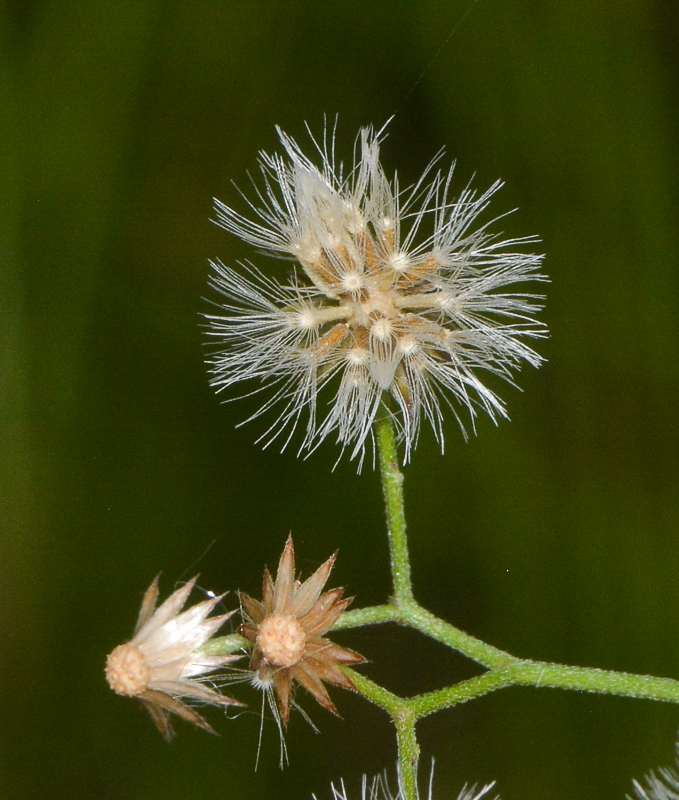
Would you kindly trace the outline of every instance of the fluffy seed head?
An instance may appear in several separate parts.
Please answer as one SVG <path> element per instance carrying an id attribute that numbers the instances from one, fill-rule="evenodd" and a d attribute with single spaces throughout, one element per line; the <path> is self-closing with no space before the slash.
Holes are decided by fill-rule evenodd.
<path id="1" fill-rule="evenodd" d="M 351 598 L 342 600 L 343 589 L 323 591 L 335 561 L 334 555 L 303 583 L 295 579 L 293 538 L 289 537 L 280 560 L 275 582 L 267 569 L 264 574 L 262 602 L 240 592 L 243 620 L 240 631 L 253 645 L 250 668 L 255 687 L 275 690 L 282 724 L 287 725 L 292 698 L 293 682 L 301 684 L 322 705 L 333 713 L 338 714 L 322 682 L 326 682 L 352 690 L 354 684 L 339 666 L 362 663 L 366 660 L 357 653 L 334 644 L 324 636 L 351 602 Z"/>
<path id="2" fill-rule="evenodd" d="M 246 380 L 273 393 L 254 417 L 277 406 L 279 415 L 264 435 L 267 443 L 282 435 L 284 447 L 306 412 L 306 428 L 300 450 L 311 451 L 331 433 L 361 460 L 380 406 L 385 400 L 403 441 L 406 462 L 425 418 L 443 444 L 443 405 L 449 406 L 464 430 L 459 408 L 466 409 L 473 425 L 479 409 L 494 418 L 506 416 L 504 402 L 479 377 L 489 373 L 508 381 L 524 361 L 538 367 L 543 360 L 525 341 L 546 335 L 545 328 L 533 319 L 539 296 L 514 285 L 545 279 L 539 272 L 542 256 L 523 252 L 536 237 L 504 240 L 490 230 L 493 220 L 478 222 L 501 183 L 480 194 L 468 186 L 455 198 L 451 193 L 452 170 L 438 171 L 433 160 L 415 186 L 401 191 L 396 177 L 389 181 L 379 159 L 382 133 L 366 127 L 359 132 L 356 162 L 346 174 L 334 154 L 334 130 L 313 143 L 319 163 L 307 157 L 292 138 L 278 130 L 285 155 L 259 154 L 264 186 L 251 206 L 253 220 L 216 200 L 217 224 L 268 254 L 295 261 L 293 273 L 286 284 L 267 277 L 250 265 L 238 271 L 216 261 L 211 283 L 225 299 L 220 313 L 208 316 L 210 332 L 220 343 L 210 361 L 213 385 L 220 392 Z M 357 364 L 355 353 L 366 354 Z"/>

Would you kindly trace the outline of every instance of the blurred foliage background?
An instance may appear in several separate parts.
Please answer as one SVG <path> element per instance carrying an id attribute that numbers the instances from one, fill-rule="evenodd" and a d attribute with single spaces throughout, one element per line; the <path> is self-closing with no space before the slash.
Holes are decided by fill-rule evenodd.
<path id="1" fill-rule="evenodd" d="M 394 737 L 385 717 L 348 693 L 333 692 L 344 722 L 299 696 L 322 733 L 317 736 L 297 714 L 287 735 L 292 765 L 280 772 L 276 726 L 266 719 L 259 770 L 255 773 L 260 697 L 246 686 L 234 690 L 252 709 L 233 721 L 208 709 L 219 739 L 179 722 L 177 740 L 168 747 L 136 705 L 110 693 L 103 678 L 104 655 L 131 635 L 142 593 L 159 569 L 165 591 L 199 571 L 204 589 L 259 592 L 262 566 L 275 564 L 288 531 L 295 535 L 299 567 L 306 575 L 339 547 L 334 579 L 364 604 L 383 602 L 389 590 L 384 527 L 377 477 L 337 459 L 331 443 L 305 462 L 253 444 L 261 426 L 234 427 L 255 408 L 256 398 L 222 406 L 207 385 L 201 313 L 208 311 L 207 258 L 254 259 L 265 269 L 279 270 L 209 223 L 212 196 L 241 205 L 231 180 L 245 187 L 259 149 L 276 149 L 275 123 L 304 140 L 304 120 L 320 132 L 324 114 L 339 115 L 340 150 L 350 157 L 357 128 L 395 116 L 383 151 L 387 169 L 412 182 L 442 145 L 457 160 L 458 189 L 475 173 L 478 188 L 506 179 L 494 211 L 521 210 L 503 222 L 507 235 L 540 234 L 547 257 L 549 341 L 540 345 L 550 364 L 518 377 L 524 393 L 505 388 L 512 423 L 480 422 L 478 436 L 465 445 L 451 418 L 444 458 L 426 433 L 405 476 L 415 582 L 421 601 L 459 626 L 519 656 L 679 677 L 679 424 L 679 231 L 679 8 L 674 0 L 544 0 L 368 2 L 211 2 L 6 0 L 0 4 L 0 415 L 0 670 L 0 796 L 22 798 L 327 798 L 340 777 L 356 799 L 362 774 L 395 767 Z M 511 689 L 423 722 L 423 773 L 436 757 L 434 799 L 455 796 L 464 782 L 496 779 L 504 800 L 623 798 L 633 777 L 672 761 L 679 707 L 548 690 Z M 371 657 L 365 672 L 401 693 L 429 689 L 474 674 L 477 668 L 409 632 L 384 628 L 346 632 L 336 638 Z"/>

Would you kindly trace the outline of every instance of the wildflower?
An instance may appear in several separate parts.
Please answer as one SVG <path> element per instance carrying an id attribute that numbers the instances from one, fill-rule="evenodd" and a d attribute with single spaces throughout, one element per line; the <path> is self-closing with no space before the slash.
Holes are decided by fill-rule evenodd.
<path id="1" fill-rule="evenodd" d="M 217 706 L 242 705 L 239 701 L 221 694 L 201 682 L 200 678 L 239 657 L 231 655 L 204 655 L 199 650 L 235 611 L 210 618 L 208 616 L 224 595 L 205 600 L 180 613 L 196 581 L 197 576 L 176 591 L 157 609 L 158 579 L 157 575 L 144 596 L 133 639 L 115 648 L 108 656 L 105 673 L 110 687 L 119 694 L 138 698 L 148 711 L 159 730 L 168 742 L 173 738 L 173 730 L 169 721 L 171 714 L 175 714 L 210 732 L 215 733 L 209 724 L 180 698 L 187 698 Z"/>
<path id="2" fill-rule="evenodd" d="M 633 780 L 634 796 L 635 800 L 679 800 L 679 760 L 679 742 L 675 744 L 676 760 L 676 768 L 668 767 L 653 771 L 644 777 L 644 784 Z M 634 800 L 628 794 L 628 800 Z"/>
<path id="3" fill-rule="evenodd" d="M 342 599 L 344 589 L 338 588 L 321 594 L 335 562 L 335 554 L 330 558 L 310 577 L 303 583 L 295 579 L 293 538 L 289 537 L 280 560 L 275 583 L 267 568 L 264 573 L 262 603 L 243 593 L 239 593 L 245 620 L 240 633 L 254 645 L 250 666 L 253 684 L 268 691 L 273 688 L 277 694 L 280 718 L 285 727 L 288 722 L 294 679 L 308 690 L 319 703 L 334 714 L 338 713 L 324 686 L 323 681 L 348 689 L 354 689 L 353 681 L 340 669 L 340 664 L 356 664 L 365 662 L 366 658 L 353 651 L 334 644 L 323 636 L 333 625 L 354 598 Z"/>
<path id="4" fill-rule="evenodd" d="M 464 432 L 464 423 L 451 397 L 469 413 L 473 427 L 479 408 L 494 418 L 507 416 L 503 401 L 478 375 L 489 372 L 512 383 L 512 371 L 525 361 L 536 367 L 544 360 L 523 340 L 545 335 L 545 328 L 532 318 L 539 295 L 506 290 L 512 284 L 546 279 L 537 272 L 543 256 L 512 251 L 514 247 L 536 242 L 536 237 L 502 240 L 488 229 L 495 219 L 472 228 L 502 183 L 498 181 L 480 195 L 468 185 L 456 199 L 451 196 L 452 169 L 442 173 L 432 161 L 414 187 L 401 191 L 396 177 L 389 181 L 379 159 L 382 132 L 368 127 L 359 131 L 356 162 L 346 175 L 334 154 L 334 131 L 313 143 L 321 164 L 314 164 L 291 137 L 277 129 L 286 155 L 260 153 L 263 186 L 250 206 L 258 220 L 249 219 L 216 199 L 217 224 L 268 254 L 295 261 L 291 277 L 284 285 L 248 264 L 240 272 L 215 261 L 211 285 L 226 298 L 220 314 L 208 315 L 210 332 L 224 348 L 210 357 L 212 384 L 219 391 L 252 379 L 273 393 L 251 419 L 277 405 L 278 417 L 262 437 L 268 444 L 289 428 L 282 447 L 286 446 L 306 409 L 308 420 L 300 451 L 311 451 L 330 434 L 362 460 L 380 405 L 390 397 L 388 405 L 408 460 L 425 417 L 443 447 L 442 402 L 449 406 Z"/>

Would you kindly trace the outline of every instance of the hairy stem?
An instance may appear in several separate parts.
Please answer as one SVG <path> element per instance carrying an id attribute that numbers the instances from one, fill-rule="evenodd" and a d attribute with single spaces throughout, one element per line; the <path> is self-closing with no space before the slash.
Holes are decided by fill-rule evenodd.
<path id="1" fill-rule="evenodd" d="M 234 633 L 229 635 L 218 637 L 209 640 L 201 647 L 201 652 L 210 655 L 228 655 L 245 650 L 250 647 L 250 642 L 238 633 Z"/>
<path id="2" fill-rule="evenodd" d="M 407 539 L 403 492 L 403 476 L 399 467 L 397 449 L 393 424 L 387 410 L 383 408 L 381 416 L 375 425 L 381 478 L 386 511 L 391 566 L 394 594 L 392 601 L 396 605 L 413 598 L 410 564 Z"/>
<path id="3" fill-rule="evenodd" d="M 356 627 L 387 622 L 396 622 L 413 628 L 448 646 L 484 666 L 490 668 L 503 666 L 518 660 L 513 656 L 468 634 L 436 616 L 421 606 L 414 598 L 402 600 L 397 606 L 394 601 L 387 605 L 368 607 L 344 613 L 335 625 L 335 629 Z"/>
<path id="4" fill-rule="evenodd" d="M 514 686 L 531 686 L 535 688 L 555 688 L 668 702 L 679 703 L 679 680 L 606 670 L 516 659 L 513 663 L 489 670 L 480 675 L 451 686 L 413 697 L 403 698 L 393 694 L 361 675 L 347 669 L 357 691 L 367 699 L 384 710 L 395 720 L 402 714 L 416 721 L 438 711 L 455 706 L 503 688 Z"/>
<path id="5" fill-rule="evenodd" d="M 419 759 L 420 749 L 417 741 L 415 728 L 416 718 L 408 710 L 404 710 L 394 718 L 397 732 L 399 779 L 399 785 L 400 793 L 403 798 L 414 799 L 418 798 L 417 770 Z"/>
<path id="6" fill-rule="evenodd" d="M 391 419 L 385 409 L 375 428 L 386 513 L 391 568 L 394 591 L 389 603 L 345 612 L 334 626 L 335 630 L 391 622 L 415 629 L 466 656 L 485 669 L 480 675 L 444 688 L 407 698 L 398 696 L 348 667 L 343 668 L 357 692 L 388 714 L 396 727 L 398 750 L 399 786 L 403 800 L 418 800 L 417 771 L 419 751 L 416 735 L 416 723 L 424 717 L 500 689 L 515 686 L 531 686 L 537 688 L 555 688 L 679 703 L 679 680 L 543 662 L 519 658 L 474 637 L 439 618 L 420 605 L 413 596 L 403 497 L 403 476 L 399 469 L 395 437 Z M 212 639 L 201 649 L 208 654 L 232 654 L 252 646 L 239 633 Z"/>
<path id="7" fill-rule="evenodd" d="M 376 424 L 377 445 L 386 516 L 393 587 L 392 607 L 399 608 L 408 603 L 414 603 L 406 527 L 403 488 L 404 479 L 399 467 L 395 434 L 392 420 L 384 406 L 381 417 Z M 389 712 L 397 730 L 397 738 L 400 794 L 403 800 L 418 800 L 417 769 L 419 758 L 419 747 L 416 736 L 415 724 L 416 719 L 404 703 L 400 702 L 396 708 L 392 707 Z"/>
<path id="8" fill-rule="evenodd" d="M 393 424 L 386 410 L 375 426 L 383 491 L 385 503 L 394 594 L 388 604 L 355 610 L 343 614 L 334 627 L 343 629 L 387 622 L 394 622 L 413 628 L 470 658 L 487 670 L 483 674 L 451 686 L 410 698 L 399 697 L 349 668 L 344 669 L 352 680 L 356 691 L 388 713 L 395 725 L 397 734 L 400 789 L 404 800 L 417 800 L 417 770 L 419 751 L 415 727 L 418 720 L 435 712 L 509 686 L 549 687 L 679 703 L 679 681 L 671 679 L 521 659 L 469 635 L 423 608 L 413 596 L 403 497 L 403 476 L 399 468 Z"/>

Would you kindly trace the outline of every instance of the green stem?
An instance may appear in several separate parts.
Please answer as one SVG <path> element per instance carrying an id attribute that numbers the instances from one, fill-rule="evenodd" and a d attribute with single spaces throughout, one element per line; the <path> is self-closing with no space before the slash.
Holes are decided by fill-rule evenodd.
<path id="1" fill-rule="evenodd" d="M 419 719 L 441 710 L 452 707 L 505 687 L 511 686 L 514 682 L 510 667 L 491 670 L 473 678 L 461 682 L 455 685 L 414 697 L 405 699 L 412 713 Z"/>
<path id="2" fill-rule="evenodd" d="M 410 707 L 409 701 L 395 695 L 359 673 L 349 668 L 344 668 L 345 673 L 350 677 L 357 692 L 388 713 L 391 717 L 397 732 L 399 775 L 399 789 L 404 800 L 417 800 L 418 795 L 417 780 L 417 768 L 419 757 L 419 746 L 417 742 L 415 727 L 418 718 L 416 710 Z"/>
<path id="3" fill-rule="evenodd" d="M 394 594 L 392 601 L 396 605 L 413 598 L 410 563 L 408 549 L 403 493 L 403 476 L 399 468 L 394 428 L 387 410 L 383 408 L 382 415 L 375 424 L 381 478 L 386 511 L 391 566 Z"/>
<path id="4" fill-rule="evenodd" d="M 507 668 L 512 684 L 565 689 L 668 702 L 679 703 L 679 680 L 592 668 L 587 668 L 533 661 L 520 661 Z"/>
<path id="5" fill-rule="evenodd" d="M 399 787 L 401 797 L 411 800 L 417 800 L 418 796 L 417 769 L 419 760 L 420 750 L 417 740 L 415 728 L 416 718 L 406 710 L 398 715 L 394 719 L 397 731 L 398 760 L 399 770 Z"/>
<path id="6" fill-rule="evenodd" d="M 250 642 L 239 634 L 235 633 L 230 635 L 212 638 L 199 649 L 202 652 L 209 655 L 230 655 L 246 649 L 250 647 Z"/>
<path id="7" fill-rule="evenodd" d="M 434 615 L 422 607 L 413 599 L 403 604 L 400 609 L 400 621 L 424 633 L 488 668 L 495 668 L 514 663 L 518 659 L 508 653 L 468 634 Z"/>
<path id="8" fill-rule="evenodd" d="M 408 698 L 398 696 L 348 667 L 342 667 L 357 692 L 390 715 L 397 732 L 400 797 L 404 800 L 418 800 L 417 770 L 420 752 L 416 734 L 416 725 L 419 720 L 434 713 L 509 686 L 549 687 L 679 703 L 679 680 L 521 659 L 472 636 L 439 618 L 420 605 L 413 596 L 403 497 L 403 476 L 399 469 L 394 429 L 386 409 L 375 427 L 387 521 L 390 558 L 394 592 L 389 603 L 355 610 L 342 614 L 333 629 L 342 629 L 392 622 L 412 628 L 461 653 L 487 669 L 482 674 L 451 686 Z M 232 654 L 250 648 L 251 644 L 237 633 L 209 640 L 200 650 L 209 654 Z"/>
<path id="9" fill-rule="evenodd" d="M 383 405 L 382 414 L 375 426 L 381 478 L 386 513 L 393 591 L 390 606 L 397 608 L 414 601 L 407 538 L 403 488 L 404 479 L 399 467 L 396 439 L 393 424 L 387 408 Z M 400 794 L 403 800 L 418 800 L 417 769 L 419 758 L 419 746 L 417 742 L 415 727 L 416 719 L 401 701 L 398 709 L 392 708 L 389 712 L 396 727 L 398 752 Z M 385 607 L 378 608 L 375 615 L 381 622 L 389 618 Z"/>
<path id="10" fill-rule="evenodd" d="M 393 694 L 361 675 L 351 670 L 347 670 L 358 692 L 388 713 L 395 721 L 403 715 L 416 721 L 435 712 L 458 705 L 502 688 L 514 686 L 531 686 L 535 688 L 554 688 L 668 702 L 679 703 L 679 680 L 590 668 L 576 667 L 545 662 L 517 660 L 510 664 L 489 670 L 481 675 L 442 689 L 408 698 L 403 698 Z"/>
<path id="11" fill-rule="evenodd" d="M 353 628 L 392 621 L 400 621 L 400 613 L 397 607 L 387 604 L 388 605 L 375 606 L 358 609 L 343 613 L 333 627 L 333 630 Z"/>
<path id="12" fill-rule="evenodd" d="M 390 559 L 394 593 L 388 604 L 359 609 L 343 614 L 334 627 L 338 629 L 393 622 L 413 628 L 470 658 L 488 670 L 483 674 L 449 687 L 409 698 L 399 697 L 351 669 L 345 668 L 357 691 L 389 714 L 397 730 L 400 791 L 404 800 L 418 800 L 417 771 L 419 752 L 415 727 L 418 720 L 435 712 L 506 687 L 517 685 L 568 689 L 679 703 L 679 682 L 673 679 L 523 660 L 467 634 L 423 608 L 414 598 L 408 548 L 403 493 L 403 476 L 400 472 L 393 424 L 386 408 L 375 426 L 382 485 L 386 511 Z"/>
<path id="13" fill-rule="evenodd" d="M 391 604 L 363 608 L 344 613 L 335 625 L 334 629 L 349 628 L 392 621 L 414 628 L 470 658 L 480 664 L 489 668 L 500 667 L 520 660 L 515 657 L 466 633 L 432 614 L 412 599 L 403 599 L 399 605 Z"/>
<path id="14" fill-rule="evenodd" d="M 370 680 L 370 679 L 348 667 L 344 667 L 343 670 L 351 680 L 357 692 L 377 706 L 385 711 L 394 718 L 401 713 L 407 701 Z"/>

